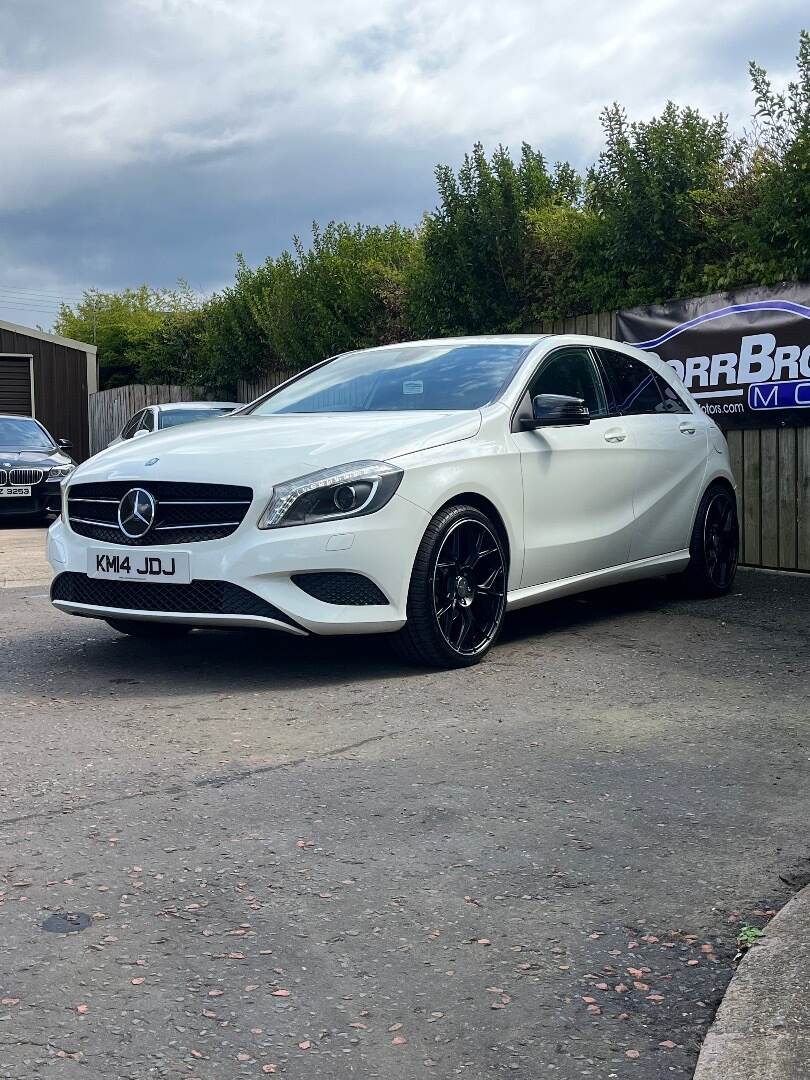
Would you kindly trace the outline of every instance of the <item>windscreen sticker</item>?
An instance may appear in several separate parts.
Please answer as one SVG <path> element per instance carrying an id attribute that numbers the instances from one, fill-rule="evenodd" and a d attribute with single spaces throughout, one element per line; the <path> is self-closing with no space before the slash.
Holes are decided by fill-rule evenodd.
<path id="1" fill-rule="evenodd" d="M 422 380 L 409 380 L 403 382 L 402 387 L 403 395 L 419 395 L 424 393 L 424 385 Z"/>

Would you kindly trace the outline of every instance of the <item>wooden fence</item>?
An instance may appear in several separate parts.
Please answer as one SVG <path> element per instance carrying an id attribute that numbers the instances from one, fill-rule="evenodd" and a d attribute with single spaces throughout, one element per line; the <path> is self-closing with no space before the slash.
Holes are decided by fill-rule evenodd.
<path id="1" fill-rule="evenodd" d="M 90 454 L 94 454 L 107 447 L 112 440 L 118 436 L 126 423 L 132 415 L 149 405 L 198 400 L 203 400 L 207 396 L 204 390 L 198 387 L 174 385 L 130 385 L 97 392 L 89 396 Z"/>
<path id="2" fill-rule="evenodd" d="M 254 380 L 237 380 L 237 400 L 244 403 L 248 403 L 263 395 L 290 377 L 295 373 L 291 370 L 277 368 Z"/>
<path id="3" fill-rule="evenodd" d="M 732 469 L 737 480 L 742 542 L 741 561 L 748 565 L 777 569 L 810 571 L 810 427 L 727 431 L 726 435 L 731 455 Z"/>

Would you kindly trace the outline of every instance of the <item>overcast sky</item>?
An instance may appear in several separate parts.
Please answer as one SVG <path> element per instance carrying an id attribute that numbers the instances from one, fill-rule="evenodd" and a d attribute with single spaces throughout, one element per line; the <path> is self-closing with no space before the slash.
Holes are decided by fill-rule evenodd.
<path id="1" fill-rule="evenodd" d="M 456 165 L 474 140 L 518 146 L 526 139 L 552 159 L 567 158 L 582 168 L 600 149 L 599 110 L 618 99 L 636 120 L 650 117 L 669 99 L 728 114 L 734 127 L 745 125 L 751 110 L 746 61 L 755 57 L 779 82 L 791 74 L 807 0 L 625 0 L 552 3 L 541 0 L 341 0 L 0 0 L 0 318 L 50 327 L 59 296 L 72 298 L 88 287 L 111 289 L 142 283 L 168 287 L 181 277 L 205 292 L 230 280 L 237 250 L 255 263 L 287 246 L 293 233 L 307 233 L 312 219 L 413 223 L 435 202 L 432 169 L 439 160 Z"/>

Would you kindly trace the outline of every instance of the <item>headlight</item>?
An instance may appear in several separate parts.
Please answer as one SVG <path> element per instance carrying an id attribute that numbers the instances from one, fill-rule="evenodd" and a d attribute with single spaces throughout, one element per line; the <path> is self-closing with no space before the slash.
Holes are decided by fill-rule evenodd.
<path id="1" fill-rule="evenodd" d="M 50 481 L 63 480 L 73 472 L 75 466 L 71 464 L 59 466 L 51 468 L 47 476 L 46 481 Z"/>
<path id="2" fill-rule="evenodd" d="M 293 526 L 370 514 L 382 508 L 392 498 L 402 479 L 403 471 L 389 463 L 374 461 L 359 461 L 313 473 L 275 486 L 272 497 L 259 522 L 260 529 Z"/>

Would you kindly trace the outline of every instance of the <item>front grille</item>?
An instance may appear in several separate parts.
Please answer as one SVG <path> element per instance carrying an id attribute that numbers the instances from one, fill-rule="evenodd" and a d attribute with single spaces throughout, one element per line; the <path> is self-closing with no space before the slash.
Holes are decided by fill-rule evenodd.
<path id="1" fill-rule="evenodd" d="M 75 484 L 68 489 L 68 518 L 71 529 L 78 534 L 106 543 L 134 546 L 143 545 L 175 545 L 220 539 L 233 533 L 246 516 L 253 497 L 252 488 L 232 485 L 159 481 L 152 482 L 131 480 Z M 118 523 L 118 509 L 121 498 L 136 486 L 148 491 L 155 500 L 157 508 L 155 522 L 144 536 L 130 539 L 120 529 Z"/>
<path id="2" fill-rule="evenodd" d="M 31 468 L 13 468 L 8 473 L 8 483 L 13 486 L 34 486 L 41 482 L 45 474 L 43 470 Z M 3 482 L 1 476 L 0 482 Z"/>
<path id="3" fill-rule="evenodd" d="M 292 575 L 292 581 L 310 596 L 327 603 L 345 606 L 362 606 L 388 604 L 387 599 L 378 586 L 361 574 L 346 572 L 312 572 Z"/>
<path id="4" fill-rule="evenodd" d="M 242 615 L 270 618 L 295 626 L 294 620 L 255 594 L 233 583 L 211 580 L 197 580 L 187 584 L 169 584 L 150 582 L 111 581 L 91 578 L 82 573 L 65 572 L 56 577 L 51 588 L 51 599 L 111 609 L 187 614 Z"/>

